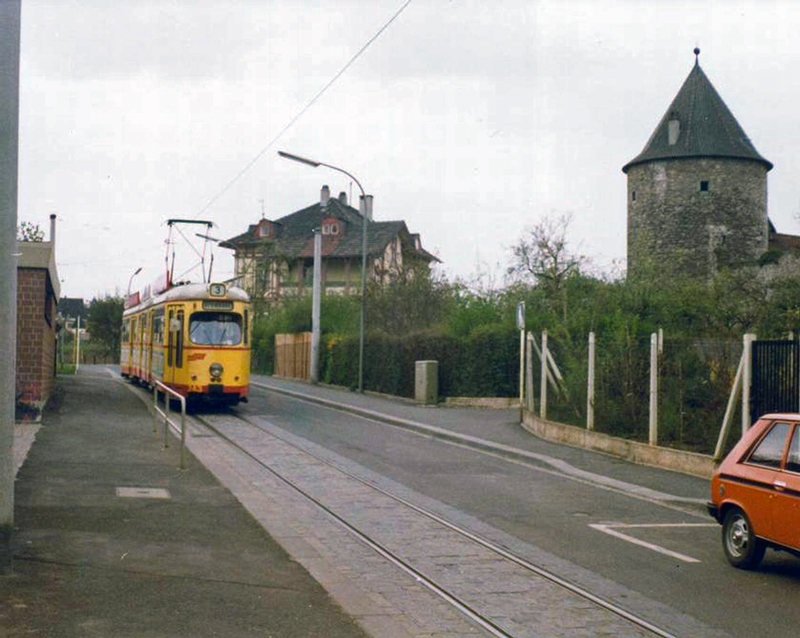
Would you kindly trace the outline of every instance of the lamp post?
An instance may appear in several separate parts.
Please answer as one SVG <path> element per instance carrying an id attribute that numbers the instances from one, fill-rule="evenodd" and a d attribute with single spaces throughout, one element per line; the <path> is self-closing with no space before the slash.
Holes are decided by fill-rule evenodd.
<path id="1" fill-rule="evenodd" d="M 279 156 L 284 158 L 314 167 L 323 166 L 346 175 L 354 181 L 361 192 L 360 203 L 360 211 L 362 218 L 362 255 L 361 278 L 361 300 L 360 315 L 359 350 L 358 392 L 363 393 L 363 370 L 365 327 L 365 305 L 367 258 L 367 228 L 368 218 L 371 214 L 372 206 L 372 196 L 367 196 L 361 184 L 356 177 L 342 168 L 325 163 L 284 152 L 278 151 Z"/>
<path id="2" fill-rule="evenodd" d="M 142 267 L 138 267 L 136 271 L 135 270 L 129 279 L 129 282 L 126 297 L 130 297 L 130 292 L 132 284 L 134 277 L 140 273 L 142 269 Z M 127 298 L 126 301 L 127 303 Z"/>

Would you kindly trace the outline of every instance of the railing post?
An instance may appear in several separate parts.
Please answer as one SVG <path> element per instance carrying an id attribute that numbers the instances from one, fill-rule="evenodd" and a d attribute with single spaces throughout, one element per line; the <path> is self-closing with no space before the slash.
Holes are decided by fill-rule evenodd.
<path id="1" fill-rule="evenodd" d="M 158 397 L 159 389 L 157 383 L 154 387 L 154 392 L 153 394 L 154 398 L 154 402 L 153 407 L 154 405 L 153 422 L 153 434 L 157 433 L 157 427 L 159 412 L 157 404 L 158 404 Z"/>
<path id="2" fill-rule="evenodd" d="M 658 418 L 657 414 L 658 404 L 658 335 L 654 332 L 651 336 L 650 371 L 650 394 L 649 417 L 649 444 L 654 446 L 657 445 L 658 435 Z"/>
<path id="3" fill-rule="evenodd" d="M 181 397 L 181 441 L 180 464 L 180 470 L 186 470 L 186 460 L 185 456 L 186 440 L 186 401 L 185 397 Z"/>
<path id="4" fill-rule="evenodd" d="M 588 371 L 587 394 L 587 422 L 586 424 L 587 430 L 594 430 L 594 409 L 595 387 L 595 333 L 589 332 L 588 355 Z"/>
<path id="5" fill-rule="evenodd" d="M 165 407 L 164 432 L 164 441 L 163 445 L 165 449 L 169 447 L 168 434 L 168 426 L 170 419 L 170 413 L 171 415 L 170 407 L 171 401 L 169 395 L 165 393 Z"/>
<path id="6" fill-rule="evenodd" d="M 547 383 L 548 361 L 548 335 L 546 329 L 542 334 L 541 376 L 540 399 L 540 418 L 544 420 L 547 418 Z"/>
<path id="7" fill-rule="evenodd" d="M 186 398 L 159 381 L 155 379 L 154 384 L 154 432 L 157 432 L 157 419 L 160 414 L 164 419 L 164 448 L 169 448 L 169 436 L 168 429 L 170 426 L 177 427 L 171 420 L 170 401 L 170 394 L 180 401 L 181 409 L 181 437 L 180 470 L 186 470 Z M 157 404 L 159 391 L 163 391 L 165 399 L 165 411 L 161 411 Z"/>

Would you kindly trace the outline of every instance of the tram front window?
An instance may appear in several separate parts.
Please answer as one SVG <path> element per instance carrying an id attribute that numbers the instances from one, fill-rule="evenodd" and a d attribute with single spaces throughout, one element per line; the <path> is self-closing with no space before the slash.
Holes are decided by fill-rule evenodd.
<path id="1" fill-rule="evenodd" d="M 226 346 L 239 344 L 242 338 L 241 315 L 231 313 L 211 312 L 197 312 L 191 315 L 189 329 L 189 336 L 192 343 L 199 345 L 221 345 Z"/>

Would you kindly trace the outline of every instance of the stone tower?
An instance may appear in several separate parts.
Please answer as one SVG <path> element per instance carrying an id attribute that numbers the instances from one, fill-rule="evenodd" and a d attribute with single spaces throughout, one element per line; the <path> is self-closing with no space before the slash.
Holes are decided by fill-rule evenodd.
<path id="1" fill-rule="evenodd" d="M 627 251 L 629 276 L 641 273 L 712 275 L 721 267 L 738 265 L 756 260 L 767 250 L 768 240 L 767 193 L 767 174 L 773 165 L 758 153 L 699 65 L 699 49 L 695 49 L 694 66 L 642 151 L 621 169 L 627 174 Z"/>

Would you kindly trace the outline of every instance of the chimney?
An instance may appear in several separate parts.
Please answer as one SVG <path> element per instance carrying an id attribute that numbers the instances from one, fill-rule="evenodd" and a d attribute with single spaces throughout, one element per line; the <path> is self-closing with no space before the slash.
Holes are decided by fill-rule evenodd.
<path id="1" fill-rule="evenodd" d="M 373 217 L 373 195 L 366 195 L 362 197 L 363 203 L 363 215 L 367 220 L 372 221 Z"/>
<path id="2" fill-rule="evenodd" d="M 56 232 L 56 214 L 50 214 L 50 242 L 55 246 Z"/>
<path id="3" fill-rule="evenodd" d="M 347 204 L 347 196 L 345 191 L 341 191 L 339 195 L 338 199 L 341 204 L 346 206 Z"/>
<path id="4" fill-rule="evenodd" d="M 320 204 L 323 208 L 326 207 L 328 202 L 330 198 L 330 191 L 328 185 L 323 185 L 321 191 L 320 200 Z"/>

